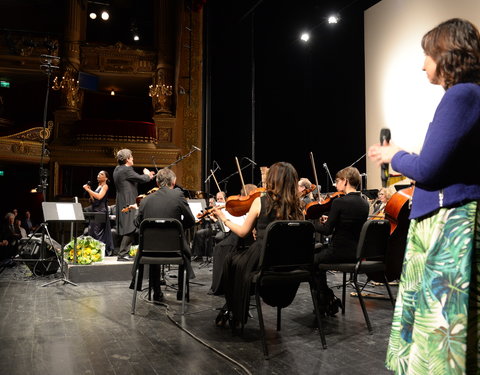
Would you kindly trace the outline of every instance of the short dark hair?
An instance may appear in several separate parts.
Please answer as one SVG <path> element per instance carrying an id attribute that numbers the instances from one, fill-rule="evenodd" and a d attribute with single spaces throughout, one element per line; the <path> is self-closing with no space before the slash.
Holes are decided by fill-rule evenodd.
<path id="1" fill-rule="evenodd" d="M 336 177 L 336 178 L 343 179 L 347 180 L 352 187 L 358 188 L 360 184 L 361 178 L 361 176 L 357 168 L 353 167 L 347 167 L 337 172 Z"/>
<path id="2" fill-rule="evenodd" d="M 421 45 L 426 55 L 430 56 L 434 60 L 437 65 L 436 72 L 437 77 L 442 78 L 444 82 L 443 87 L 447 89 L 456 84 L 470 82 L 480 84 L 480 34 L 477 28 L 470 22 L 466 20 L 457 18 L 453 18 L 440 24 L 425 34 L 422 39 Z"/>

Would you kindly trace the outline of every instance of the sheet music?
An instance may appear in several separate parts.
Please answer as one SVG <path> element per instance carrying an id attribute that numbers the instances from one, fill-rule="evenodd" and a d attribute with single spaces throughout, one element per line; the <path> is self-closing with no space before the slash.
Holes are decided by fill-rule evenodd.
<path id="1" fill-rule="evenodd" d="M 58 217 L 59 220 L 76 220 L 75 215 L 74 209 L 72 204 L 62 204 L 60 203 L 56 205 Z"/>

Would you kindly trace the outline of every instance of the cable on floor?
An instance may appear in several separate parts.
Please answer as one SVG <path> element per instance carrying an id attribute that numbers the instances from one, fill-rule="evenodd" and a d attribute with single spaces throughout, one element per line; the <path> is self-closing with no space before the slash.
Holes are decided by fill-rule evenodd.
<path id="1" fill-rule="evenodd" d="M 165 308 L 165 313 L 169 320 L 176 325 L 176 327 L 183 331 L 195 340 L 228 361 L 233 364 L 239 367 L 244 373 L 248 375 L 252 375 L 252 373 L 243 365 L 219 350 L 200 338 L 190 331 L 182 326 L 180 323 L 175 320 L 170 311 L 170 308 L 168 304 L 164 302 L 157 302 L 155 303 L 147 299 L 146 294 L 141 296 L 143 300 L 148 303 L 157 305 Z M 147 292 L 148 294 L 148 287 Z"/>

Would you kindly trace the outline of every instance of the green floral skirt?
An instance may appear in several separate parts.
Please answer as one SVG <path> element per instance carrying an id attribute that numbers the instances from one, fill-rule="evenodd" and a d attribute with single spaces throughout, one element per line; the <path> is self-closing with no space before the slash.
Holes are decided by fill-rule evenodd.
<path id="1" fill-rule="evenodd" d="M 404 262 L 387 354 L 386 366 L 397 374 L 433 375 L 440 374 L 476 374 L 478 369 L 478 318 L 479 296 L 480 220 L 476 202 L 471 202 L 463 206 L 454 208 L 442 208 L 434 215 L 418 220 L 411 220 Z"/>

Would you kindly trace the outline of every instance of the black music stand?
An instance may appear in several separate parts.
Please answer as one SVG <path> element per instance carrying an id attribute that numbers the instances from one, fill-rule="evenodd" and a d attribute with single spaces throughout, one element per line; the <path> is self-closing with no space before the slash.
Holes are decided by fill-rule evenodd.
<path id="1" fill-rule="evenodd" d="M 42 202 L 42 206 L 45 222 L 73 223 L 80 222 L 84 222 L 84 217 L 82 207 L 80 203 Z M 61 281 L 78 287 L 78 285 L 68 280 L 64 267 L 65 262 L 64 259 L 64 231 L 62 227 L 61 244 L 61 250 L 60 255 L 56 253 L 58 261 L 60 262 L 60 268 L 62 276 L 61 278 L 51 281 L 41 286 L 46 286 Z"/>

